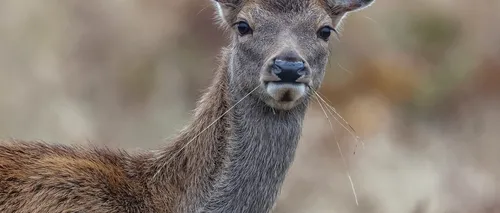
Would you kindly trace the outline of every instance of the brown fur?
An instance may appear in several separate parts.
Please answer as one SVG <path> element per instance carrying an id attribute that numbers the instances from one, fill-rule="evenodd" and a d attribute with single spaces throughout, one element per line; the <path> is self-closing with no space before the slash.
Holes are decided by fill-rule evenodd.
<path id="1" fill-rule="evenodd" d="M 0 146 L 0 212 L 104 212 L 122 212 L 131 211 L 126 207 L 133 203 L 137 206 L 132 208 L 146 208 L 145 200 L 140 198 L 149 196 L 145 190 L 143 181 L 127 172 L 131 166 L 135 163 L 131 157 L 123 153 L 113 152 L 103 149 L 87 149 L 56 145 L 50 145 L 40 142 L 11 141 Z"/>

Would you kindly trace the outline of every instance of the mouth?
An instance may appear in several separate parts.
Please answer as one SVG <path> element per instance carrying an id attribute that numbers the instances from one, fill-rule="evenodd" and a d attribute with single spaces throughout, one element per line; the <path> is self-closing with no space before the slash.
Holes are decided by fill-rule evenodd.
<path id="1" fill-rule="evenodd" d="M 265 84 L 266 91 L 276 102 L 286 104 L 294 103 L 295 102 L 306 95 L 306 87 L 307 87 L 305 83 L 294 83 L 274 81 L 269 81 L 271 82 L 267 82 L 263 83 Z"/>

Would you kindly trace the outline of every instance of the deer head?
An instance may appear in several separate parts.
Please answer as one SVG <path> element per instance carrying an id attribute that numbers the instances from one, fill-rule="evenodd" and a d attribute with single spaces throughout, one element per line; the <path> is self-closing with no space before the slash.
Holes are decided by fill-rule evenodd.
<path id="1" fill-rule="evenodd" d="M 345 14 L 368 6 L 374 0 L 214 0 L 222 25 L 230 30 L 232 39 L 231 54 L 229 62 L 230 81 L 235 90 L 247 93 L 258 87 L 253 95 L 271 107 L 280 110 L 288 110 L 306 101 L 310 94 L 309 90 L 316 90 L 320 85 L 322 81 L 329 54 L 329 41 L 336 30 L 337 25 Z"/>

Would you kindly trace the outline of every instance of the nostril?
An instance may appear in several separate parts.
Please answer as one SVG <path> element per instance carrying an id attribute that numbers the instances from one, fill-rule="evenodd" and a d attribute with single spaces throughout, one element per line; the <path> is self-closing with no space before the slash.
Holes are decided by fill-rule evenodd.
<path id="1" fill-rule="evenodd" d="M 302 76 L 306 75 L 306 71 L 305 67 L 303 68 L 302 69 L 298 71 L 298 75 Z"/>
<path id="2" fill-rule="evenodd" d="M 272 72 L 275 74 L 280 74 L 282 72 L 282 68 L 279 66 L 275 64 L 277 63 L 273 64 L 272 68 Z"/>

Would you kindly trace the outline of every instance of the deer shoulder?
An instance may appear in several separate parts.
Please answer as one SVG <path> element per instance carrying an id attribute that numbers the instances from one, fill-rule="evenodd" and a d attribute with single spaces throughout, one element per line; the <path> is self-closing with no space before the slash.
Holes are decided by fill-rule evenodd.
<path id="1" fill-rule="evenodd" d="M 59 145 L 49 145 L 42 142 L 17 142 L 5 142 L 0 145 L 0 212 L 129 212 L 145 210 L 147 194 L 143 183 L 140 179 L 139 171 L 130 172 L 130 168 L 139 163 L 125 153 L 113 152 L 106 149 L 88 149 Z"/>

